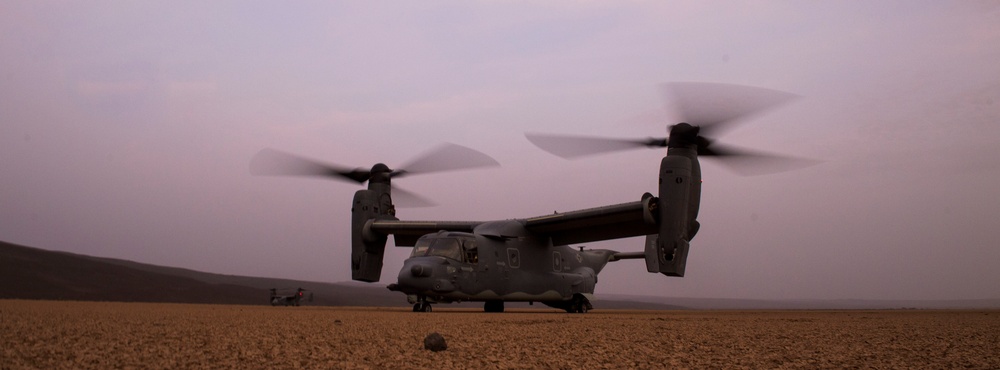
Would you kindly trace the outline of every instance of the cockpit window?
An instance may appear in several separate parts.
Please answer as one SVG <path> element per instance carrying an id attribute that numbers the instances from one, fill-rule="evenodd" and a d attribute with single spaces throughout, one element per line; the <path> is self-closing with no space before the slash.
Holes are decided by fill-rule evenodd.
<path id="1" fill-rule="evenodd" d="M 464 241 L 464 246 L 466 261 L 471 264 L 478 264 L 478 249 L 476 245 L 475 240 L 470 239 Z"/>
<path id="2" fill-rule="evenodd" d="M 458 260 L 463 260 L 461 246 L 458 240 L 453 238 L 439 238 L 433 242 L 427 253 L 428 256 L 438 256 Z"/>
<path id="3" fill-rule="evenodd" d="M 431 243 L 432 239 L 426 238 L 420 238 L 415 245 L 411 253 L 410 257 L 421 256 L 425 255 Z"/>
<path id="4" fill-rule="evenodd" d="M 438 256 L 461 261 L 466 261 L 466 254 L 463 250 L 461 240 L 457 238 L 422 238 L 418 240 L 411 253 L 411 257 L 424 256 Z M 478 261 L 467 261 L 475 263 Z"/>

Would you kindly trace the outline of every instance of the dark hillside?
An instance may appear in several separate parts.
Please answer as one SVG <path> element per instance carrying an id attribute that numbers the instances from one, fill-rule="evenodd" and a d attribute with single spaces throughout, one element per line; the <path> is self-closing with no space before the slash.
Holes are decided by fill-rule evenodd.
<path id="1" fill-rule="evenodd" d="M 288 279 L 254 277 L 208 273 L 187 269 L 146 264 L 117 259 L 86 256 L 78 256 L 86 259 L 147 272 L 187 278 L 210 284 L 235 285 L 259 289 L 264 292 L 256 300 L 266 303 L 269 289 L 275 288 L 279 289 L 279 295 L 282 291 L 289 293 L 299 287 L 306 289 L 313 294 L 314 300 L 311 304 L 329 306 L 407 306 L 406 297 L 400 294 L 389 291 L 384 284 L 371 284 L 355 282 L 339 283 L 314 282 Z"/>
<path id="2" fill-rule="evenodd" d="M 166 302 L 243 304 L 266 304 L 267 290 L 228 284 L 211 284 L 191 278 L 147 271 L 109 263 L 69 253 L 55 252 L 0 242 L 0 298 L 107 301 Z"/>

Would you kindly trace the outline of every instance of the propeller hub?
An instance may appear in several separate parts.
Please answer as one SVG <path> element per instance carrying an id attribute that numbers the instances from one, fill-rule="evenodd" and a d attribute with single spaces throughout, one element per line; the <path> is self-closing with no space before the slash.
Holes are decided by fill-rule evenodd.
<path id="1" fill-rule="evenodd" d="M 371 168 L 370 173 L 370 181 L 379 182 L 384 182 L 388 181 L 392 174 L 392 170 L 386 165 L 382 163 L 377 163 Z"/>
<path id="2" fill-rule="evenodd" d="M 678 147 L 687 147 L 693 145 L 697 145 L 699 141 L 699 135 L 700 127 L 683 122 L 670 126 L 669 135 L 667 146 L 671 148 Z"/>

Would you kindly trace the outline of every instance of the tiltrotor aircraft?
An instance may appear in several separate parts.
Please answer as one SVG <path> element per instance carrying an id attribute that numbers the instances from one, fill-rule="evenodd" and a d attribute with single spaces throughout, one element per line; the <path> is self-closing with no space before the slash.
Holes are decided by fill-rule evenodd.
<path id="1" fill-rule="evenodd" d="M 702 182 L 699 156 L 748 161 L 766 170 L 796 165 L 794 159 L 722 147 L 706 137 L 735 121 L 790 100 L 794 95 L 772 90 L 732 85 L 696 83 L 672 83 L 663 86 L 684 120 L 669 127 L 669 137 L 634 140 L 531 134 L 525 136 L 538 147 L 565 158 L 640 147 L 667 148 L 658 170 L 659 185 L 655 195 L 646 192 L 625 203 L 526 218 L 490 221 L 410 221 L 397 218 L 392 195 L 414 196 L 392 188 L 390 180 L 411 174 L 497 165 L 489 156 L 451 143 L 395 171 L 380 162 L 368 170 L 329 165 L 266 148 L 251 161 L 251 173 L 262 175 L 322 176 L 368 184 L 367 189 L 356 191 L 352 205 L 351 268 L 354 281 L 379 282 L 388 235 L 393 235 L 396 247 L 413 247 L 390 290 L 405 293 L 414 311 L 430 312 L 431 304 L 482 300 L 486 312 L 504 312 L 504 302 L 517 301 L 539 302 L 569 312 L 586 312 L 593 307 L 591 302 L 598 276 L 607 263 L 627 259 L 643 259 L 648 272 L 683 278 L 691 241 L 699 231 L 698 217 Z M 575 248 L 574 244 L 640 236 L 645 237 L 644 250 L 636 252 Z"/>
<path id="2" fill-rule="evenodd" d="M 307 290 L 300 287 L 290 294 L 279 294 L 277 287 L 269 290 L 270 294 L 269 301 L 272 306 L 300 306 L 302 300 L 305 296 L 304 294 Z M 311 291 L 306 299 L 309 303 L 313 301 L 313 295 Z M 286 288 L 281 290 L 290 290 Z"/>

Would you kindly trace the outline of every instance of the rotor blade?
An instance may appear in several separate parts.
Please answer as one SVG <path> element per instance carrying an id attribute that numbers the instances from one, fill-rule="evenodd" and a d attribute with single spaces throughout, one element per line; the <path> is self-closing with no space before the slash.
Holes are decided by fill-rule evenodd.
<path id="1" fill-rule="evenodd" d="M 445 143 L 438 147 L 429 151 L 393 172 L 393 177 L 401 177 L 405 175 L 468 169 L 472 168 L 494 166 L 499 166 L 498 162 L 484 153 L 462 146 L 449 143 Z"/>
<path id="2" fill-rule="evenodd" d="M 582 136 L 558 135 L 531 133 L 526 133 L 525 137 L 539 148 L 557 156 L 568 159 L 583 156 L 648 147 L 666 147 L 666 139 L 655 138 L 641 139 L 624 139 Z"/>
<path id="3" fill-rule="evenodd" d="M 362 183 L 370 178 L 370 171 L 362 169 L 352 169 L 324 163 L 277 150 L 266 148 L 258 152 L 252 159 L 250 163 L 250 172 L 254 175 L 281 176 L 300 176 L 323 177 L 345 180 Z"/>
<path id="4" fill-rule="evenodd" d="M 776 90 L 747 86 L 726 84 L 691 82 L 675 82 L 662 84 L 661 88 L 668 110 L 679 115 L 680 122 L 686 122 L 692 125 L 701 127 L 700 134 L 707 136 L 717 136 L 725 127 L 738 120 L 749 117 L 793 100 L 797 95 Z"/>
<path id="5" fill-rule="evenodd" d="M 821 161 L 787 156 L 782 155 L 744 149 L 726 145 L 713 144 L 706 148 L 699 148 L 699 156 L 709 158 L 726 167 L 734 173 L 744 176 L 751 176 L 778 173 L 807 167 L 821 163 Z"/>
<path id="6" fill-rule="evenodd" d="M 411 192 L 404 190 L 397 186 L 394 186 L 392 190 L 392 198 L 395 205 L 402 208 L 413 208 L 432 207 L 437 205 L 428 199 Z"/>

